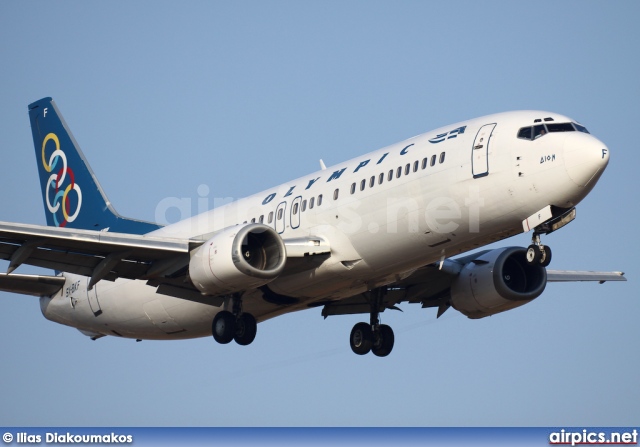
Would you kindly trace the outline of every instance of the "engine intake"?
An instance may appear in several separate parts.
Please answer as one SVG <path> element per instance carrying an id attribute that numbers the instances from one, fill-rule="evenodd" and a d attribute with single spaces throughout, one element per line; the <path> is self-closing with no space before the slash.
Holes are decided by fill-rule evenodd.
<path id="1" fill-rule="evenodd" d="M 262 224 L 247 224 L 247 225 L 228 228 L 218 233 L 193 252 L 189 265 L 189 276 L 194 286 L 202 293 L 208 295 L 217 295 L 236 292 L 264 285 L 278 277 L 284 268 L 286 260 L 286 248 L 281 238 L 272 228 Z"/>
<path id="2" fill-rule="evenodd" d="M 481 318 L 518 307 L 531 301 L 541 295 L 546 286 L 547 276 L 545 268 L 540 265 L 531 265 L 526 260 L 526 249 L 519 247 L 508 247 L 487 252 L 465 265 L 451 287 L 451 302 L 453 307 L 468 317 L 474 319 Z"/>

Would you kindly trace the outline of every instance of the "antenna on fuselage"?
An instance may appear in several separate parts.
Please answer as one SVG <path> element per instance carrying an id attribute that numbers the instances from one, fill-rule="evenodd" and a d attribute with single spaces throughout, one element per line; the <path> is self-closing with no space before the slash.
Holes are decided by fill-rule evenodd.
<path id="1" fill-rule="evenodd" d="M 325 164 L 322 159 L 319 160 L 320 164 L 321 170 L 326 170 L 326 168 Z"/>

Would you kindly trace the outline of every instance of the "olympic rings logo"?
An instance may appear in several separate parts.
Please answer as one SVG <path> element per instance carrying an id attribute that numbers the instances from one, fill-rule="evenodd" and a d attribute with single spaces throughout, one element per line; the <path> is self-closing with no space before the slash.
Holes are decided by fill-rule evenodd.
<path id="1" fill-rule="evenodd" d="M 42 163 L 45 171 L 51 174 L 46 184 L 45 198 L 47 207 L 53 217 L 55 225 L 59 227 L 63 227 L 68 223 L 73 222 L 77 217 L 81 208 L 82 202 L 82 194 L 79 185 L 75 181 L 73 170 L 67 166 L 67 161 L 65 153 L 60 148 L 60 143 L 57 135 L 53 133 L 49 133 L 45 138 L 42 144 Z M 72 215 L 70 211 L 70 206 L 69 193 L 73 190 L 77 196 L 77 207 Z M 47 162 L 46 153 L 46 145 L 51 139 L 55 144 L 55 149 Z M 61 209 L 64 220 L 59 222 L 57 213 Z M 50 190 L 53 190 L 53 204 L 51 201 Z M 66 180 L 68 184 L 64 186 Z"/>

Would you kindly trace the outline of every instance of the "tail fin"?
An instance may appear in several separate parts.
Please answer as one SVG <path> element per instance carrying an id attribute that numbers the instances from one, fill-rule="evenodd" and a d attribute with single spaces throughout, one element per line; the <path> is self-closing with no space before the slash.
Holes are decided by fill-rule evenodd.
<path id="1" fill-rule="evenodd" d="M 29 105 L 29 113 L 43 197 L 46 218 L 49 226 L 108 231 L 135 234 L 144 234 L 159 228 L 157 224 L 121 217 L 113 208 L 54 102 L 51 98 L 44 98 Z"/>

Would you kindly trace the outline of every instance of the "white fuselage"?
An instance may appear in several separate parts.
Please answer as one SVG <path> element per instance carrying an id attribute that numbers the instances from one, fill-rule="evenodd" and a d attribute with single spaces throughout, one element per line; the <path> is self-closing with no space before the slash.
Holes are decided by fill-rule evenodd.
<path id="1" fill-rule="evenodd" d="M 285 313 L 305 309 L 318 302 L 344 298 L 400 280 L 419 267 L 522 232 L 522 221 L 548 205 L 570 209 L 583 199 L 595 184 L 608 162 L 609 152 L 604 144 L 589 134 L 577 131 L 549 133 L 533 140 L 517 138 L 519 129 L 534 125 L 534 120 L 552 117 L 555 123 L 571 123 L 570 118 L 548 112 L 521 111 L 492 115 L 450 125 L 364 155 L 157 230 L 152 235 L 184 238 L 203 236 L 237 224 L 261 222 L 273 227 L 284 240 L 310 236 L 321 237 L 330 243 L 331 255 L 310 268 L 285 273 L 267 285 L 272 293 L 287 300 L 282 301 L 265 299 L 261 290 L 246 291 L 243 300 L 244 309 L 261 321 Z M 61 291 L 52 297 L 41 297 L 41 310 L 48 319 L 78 328 L 87 333 L 146 339 L 192 338 L 211 335 L 211 322 L 216 313 L 224 308 L 158 294 L 143 281 L 118 280 L 114 282 L 102 281 L 91 291 L 87 290 L 88 278 L 66 273 L 67 282 Z"/>

